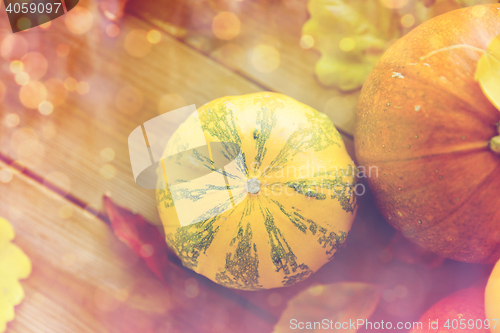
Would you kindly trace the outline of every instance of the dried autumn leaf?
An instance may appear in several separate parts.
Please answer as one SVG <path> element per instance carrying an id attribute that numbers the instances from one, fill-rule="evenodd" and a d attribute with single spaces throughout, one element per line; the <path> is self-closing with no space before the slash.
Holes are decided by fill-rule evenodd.
<path id="1" fill-rule="evenodd" d="M 148 285 L 147 290 L 157 289 L 164 297 L 168 297 L 168 302 L 158 302 L 158 298 L 150 299 L 146 293 L 134 294 L 133 290 L 127 303 L 131 308 L 146 310 L 151 313 L 154 309 L 150 306 L 153 301 L 163 307 L 157 309 L 162 318 L 162 326 L 150 331 L 144 330 L 134 330 L 142 332 L 240 332 L 269 332 L 275 318 L 249 302 L 241 296 L 235 294 L 231 289 L 225 288 L 202 277 L 191 270 L 183 268 L 176 256 L 167 246 L 162 235 L 157 228 L 149 223 L 141 216 L 117 205 L 107 196 L 103 197 L 104 207 L 116 235 L 136 253 L 143 258 L 146 264 L 167 287 L 167 292 L 161 290 L 161 286 L 156 285 L 153 281 L 146 282 Z M 120 320 L 125 323 L 127 328 L 138 324 L 136 318 L 128 317 Z M 138 292 L 145 287 L 145 281 L 137 281 L 136 287 Z"/>
<path id="2" fill-rule="evenodd" d="M 14 306 L 18 305 L 24 297 L 24 291 L 18 280 L 26 278 L 31 274 L 31 263 L 29 259 L 20 248 L 10 242 L 14 237 L 14 231 L 8 221 L 0 217 L 0 333 L 5 331 L 7 322 L 13 320 L 15 316 L 14 311 Z"/>
<path id="3" fill-rule="evenodd" d="M 482 90 L 486 96 L 497 109 L 500 110 L 500 38 L 500 34 L 491 42 L 486 51 L 479 59 L 475 75 L 475 80 L 479 82 Z"/>
<path id="4" fill-rule="evenodd" d="M 362 324 L 356 320 L 361 319 L 365 320 L 370 317 L 376 308 L 380 300 L 381 294 L 379 288 L 371 284 L 356 282 L 342 282 L 326 285 L 315 285 L 301 292 L 291 300 L 274 328 L 274 333 L 288 332 L 292 329 L 299 332 L 303 331 L 312 332 L 321 331 L 325 329 L 335 330 L 335 323 L 341 323 L 340 330 L 337 325 L 337 331 L 348 332 L 357 332 L 357 326 L 351 323 Z M 314 322 L 320 322 L 322 327 L 314 326 Z M 349 327 L 342 326 L 345 322 L 349 323 Z M 304 323 L 299 326 L 299 322 Z"/>
<path id="5" fill-rule="evenodd" d="M 167 246 L 163 236 L 157 228 L 145 220 L 141 215 L 135 214 L 125 209 L 114 204 L 108 196 L 103 197 L 104 208 L 113 229 L 118 238 L 128 245 L 129 249 L 130 248 L 144 260 L 147 266 L 161 281 L 166 282 L 164 272 L 168 265 L 168 255 L 173 253 Z"/>
<path id="6" fill-rule="evenodd" d="M 406 1 L 390 0 L 309 0 L 308 7 L 311 17 L 303 26 L 302 34 L 310 36 L 314 39 L 312 46 L 322 54 L 315 67 L 315 73 L 319 81 L 326 86 L 333 86 L 345 91 L 357 89 L 363 84 L 368 74 L 375 65 L 385 50 L 396 40 L 421 23 L 433 17 L 455 9 L 478 4 L 495 3 L 495 0 L 469 0 L 465 1 L 445 0 L 410 0 Z"/>

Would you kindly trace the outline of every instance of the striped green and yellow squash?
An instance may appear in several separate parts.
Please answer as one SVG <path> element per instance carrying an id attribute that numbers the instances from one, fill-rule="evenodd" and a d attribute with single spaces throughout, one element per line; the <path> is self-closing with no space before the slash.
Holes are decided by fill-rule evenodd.
<path id="1" fill-rule="evenodd" d="M 336 251 L 343 246 L 356 213 L 356 167 L 346 151 L 342 138 L 327 116 L 289 97 L 277 93 L 262 92 L 247 95 L 219 98 L 201 107 L 179 127 L 169 140 L 165 152 L 163 170 L 159 170 L 168 180 L 164 186 L 159 185 L 156 193 L 158 209 L 165 231 L 167 243 L 177 254 L 185 266 L 226 287 L 248 290 L 258 290 L 292 285 L 305 279 L 331 259 Z M 208 144 L 204 147 L 193 143 L 197 126 Z M 234 162 L 217 165 L 216 155 Z M 169 164 L 182 166 L 173 177 Z"/>

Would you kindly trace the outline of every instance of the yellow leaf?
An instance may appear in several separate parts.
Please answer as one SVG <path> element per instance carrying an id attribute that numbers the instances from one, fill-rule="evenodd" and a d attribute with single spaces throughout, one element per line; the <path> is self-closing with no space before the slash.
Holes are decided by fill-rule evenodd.
<path id="1" fill-rule="evenodd" d="M 388 47 L 396 40 L 424 21 L 436 16 L 452 10 L 481 3 L 494 3 L 498 0 L 340 0 L 309 0 L 308 7 L 310 18 L 304 25 L 302 29 L 303 38 L 301 45 L 305 48 L 314 48 L 322 54 L 315 67 L 315 75 L 324 86 L 332 86 L 344 91 L 348 91 L 360 88 L 368 75 Z"/>
<path id="2" fill-rule="evenodd" d="M 323 330 L 353 333 L 364 326 L 364 321 L 372 315 L 380 300 L 381 294 L 379 288 L 371 284 L 356 282 L 342 282 L 326 285 L 315 285 L 303 291 L 290 300 L 285 310 L 274 328 L 274 333 L 289 332 L 323 332 Z"/>
<path id="3" fill-rule="evenodd" d="M 14 319 L 14 306 L 19 304 L 24 297 L 24 291 L 18 280 L 29 277 L 31 270 L 31 263 L 29 259 L 20 248 L 10 242 L 14 237 L 14 231 L 8 221 L 0 217 L 0 332 L 4 332 L 6 328 L 6 323 Z"/>
<path id="4" fill-rule="evenodd" d="M 475 75 L 475 80 L 479 82 L 482 90 L 486 96 L 497 109 L 500 110 L 500 34 L 491 42 L 486 51 L 481 57 L 478 63 Z"/>

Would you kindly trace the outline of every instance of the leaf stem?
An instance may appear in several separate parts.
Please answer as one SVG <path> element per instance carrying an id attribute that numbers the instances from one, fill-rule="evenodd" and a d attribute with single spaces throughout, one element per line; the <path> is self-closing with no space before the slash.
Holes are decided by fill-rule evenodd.
<path id="1" fill-rule="evenodd" d="M 486 52 L 486 51 L 482 49 L 471 45 L 465 44 L 456 44 L 458 45 L 454 45 L 435 50 L 431 52 L 424 56 L 420 57 L 420 60 L 423 60 L 437 53 L 454 49 L 461 48 L 468 48 L 482 53 Z"/>
<path id="2" fill-rule="evenodd" d="M 490 149 L 495 153 L 500 155 L 500 136 L 495 136 L 490 140 L 489 145 Z"/>

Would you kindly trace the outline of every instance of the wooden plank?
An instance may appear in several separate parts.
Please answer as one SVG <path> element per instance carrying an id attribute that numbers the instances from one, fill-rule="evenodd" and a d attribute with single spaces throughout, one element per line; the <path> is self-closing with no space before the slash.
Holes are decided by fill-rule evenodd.
<path id="1" fill-rule="evenodd" d="M 8 67 L 3 69 L 7 90 L 4 102 L 1 107 L 2 121 L 0 140 L 1 153 L 9 159 L 21 161 L 28 168 L 63 189 L 68 188 L 69 192 L 82 201 L 101 209 L 101 195 L 109 190 L 118 203 L 139 212 L 152 222 L 159 222 L 154 200 L 154 191 L 142 189 L 135 185 L 131 170 L 127 144 L 128 135 L 135 127 L 159 114 L 159 103 L 163 95 L 177 96 L 177 100 L 163 106 L 161 113 L 188 104 L 201 105 L 217 97 L 254 92 L 259 88 L 164 34 L 162 41 L 144 58 L 131 57 L 124 49 L 123 44 L 128 32 L 135 29 L 149 30 L 150 26 L 137 19 L 132 18 L 123 20 L 121 37 L 114 39 L 99 34 L 96 38 L 79 45 L 81 38 L 70 35 L 64 25 L 54 24 L 53 33 L 41 35 L 41 39 L 53 47 L 42 50 L 46 58 L 61 61 L 54 53 L 56 44 L 64 43 L 81 53 L 61 63 L 49 62 L 49 71 L 43 79 L 54 78 L 64 80 L 69 76 L 90 83 L 90 92 L 83 96 L 71 91 L 65 104 L 55 108 L 52 114 L 45 116 L 36 111 L 25 108 L 19 101 L 19 86 L 15 83 L 13 74 L 7 75 Z M 116 106 L 115 98 L 120 89 L 134 87 L 138 97 L 128 96 L 125 89 L 123 112 Z M 11 129 L 5 125 L 9 113 L 18 114 L 22 122 L 16 127 Z M 110 179 L 101 177 L 101 169 L 108 163 L 116 170 L 116 176 Z M 105 162 L 101 157 L 101 151 L 105 148 L 112 148 L 116 156 L 112 162 Z M 144 100 L 135 111 L 131 106 L 138 99 Z M 70 71 L 70 67 L 79 69 Z"/>
<path id="2" fill-rule="evenodd" d="M 155 224 L 159 223 L 153 191 L 139 188 L 133 181 L 127 144 L 128 134 L 137 126 L 163 112 L 190 104 L 201 105 L 213 99 L 226 95 L 235 95 L 256 92 L 261 88 L 164 33 L 160 43 L 152 46 L 151 51 L 144 57 L 131 57 L 124 48 L 124 40 L 131 30 L 150 30 L 151 24 L 129 16 L 120 25 L 121 31 L 117 38 L 109 38 L 101 29 L 93 31 L 95 38 L 75 36 L 68 32 L 65 26 L 55 21 L 49 33 L 39 35 L 41 52 L 49 62 L 48 72 L 41 81 L 56 78 L 63 81 L 70 76 L 90 84 L 90 92 L 83 96 L 71 90 L 64 104 L 55 108 L 51 114 L 46 116 L 22 106 L 19 99 L 20 87 L 14 81 L 14 75 L 8 73 L 8 67 L 3 68 L 6 93 L 4 102 L 0 107 L 2 126 L 0 133 L 0 153 L 6 161 L 19 160 L 29 169 L 65 191 L 84 204 L 102 210 L 101 195 L 106 192 L 111 192 L 117 203 L 137 211 Z M 69 45 L 71 50 L 68 59 L 57 56 L 55 49 L 61 43 Z M 7 116 L 12 113 L 19 115 L 21 124 L 13 128 L 6 126 Z M 107 162 L 100 156 L 104 148 L 111 148 L 116 156 L 113 161 Z M 121 90 L 123 102 L 117 107 L 116 96 Z"/>
<path id="3" fill-rule="evenodd" d="M 200 332 L 200 327 L 210 331 L 222 331 L 226 328 L 235 332 L 269 332 L 272 325 L 242 306 L 205 287 L 204 279 L 195 275 L 185 281 L 178 279 L 180 267 L 171 271 L 173 284 L 168 288 L 157 280 L 136 255 L 114 236 L 108 225 L 36 182 L 22 174 L 17 174 L 7 183 L 0 183 L 0 215 L 11 221 L 16 233 L 15 243 L 30 257 L 33 267 L 31 276 L 21 282 L 26 294 L 24 301 L 16 309 L 16 319 L 8 325 L 10 332 Z M 0 170 L 6 168 L 6 164 L 0 163 Z M 197 290 L 197 294 L 193 294 L 193 288 Z"/>
<path id="4" fill-rule="evenodd" d="M 302 26 L 308 20 L 307 1 L 274 1 L 260 0 L 201 2 L 171 1 L 162 0 L 158 1 L 130 1 L 126 12 L 139 16 L 176 36 L 185 43 L 245 76 L 267 89 L 286 94 L 328 115 L 342 132 L 350 135 L 354 134 L 354 114 L 359 91 L 342 92 L 334 88 L 321 85 L 315 77 L 314 67 L 320 55 L 315 51 L 303 49 L 300 44 Z M 232 12 L 238 16 L 240 23 L 240 32 L 236 37 L 226 41 L 216 37 L 212 30 L 212 21 L 217 14 L 224 11 Z M 268 72 L 259 68 L 252 59 L 255 48 L 260 44 L 271 46 L 279 53 L 279 65 L 275 70 Z"/>

